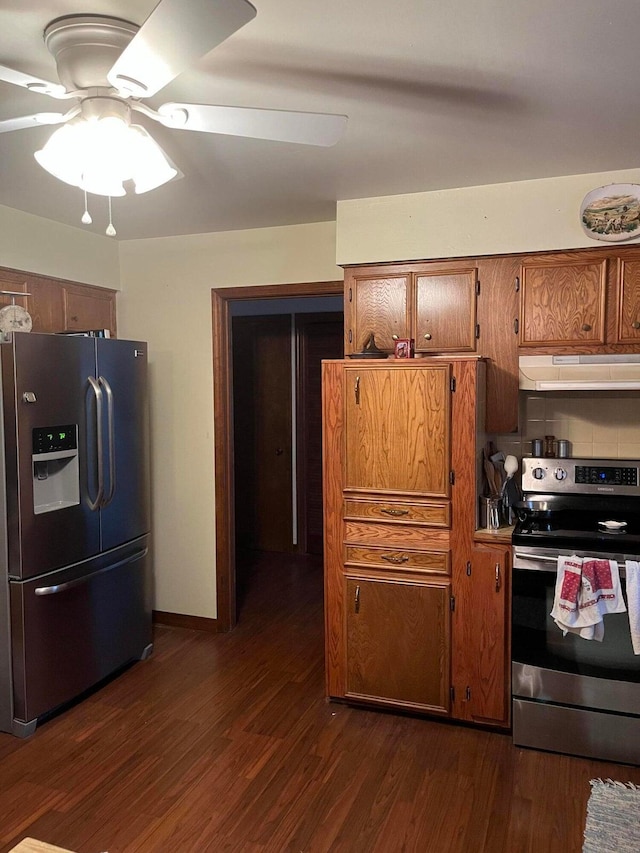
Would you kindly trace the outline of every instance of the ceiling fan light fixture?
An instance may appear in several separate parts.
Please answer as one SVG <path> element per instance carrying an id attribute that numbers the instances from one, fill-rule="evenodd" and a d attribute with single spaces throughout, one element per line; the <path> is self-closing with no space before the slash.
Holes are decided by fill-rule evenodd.
<path id="1" fill-rule="evenodd" d="M 54 132 L 41 150 L 35 152 L 34 157 L 42 167 L 56 178 L 93 194 L 117 197 L 127 194 L 123 182 L 133 181 L 137 194 L 157 188 L 177 175 L 177 170 L 171 166 L 161 149 L 148 133 L 139 125 L 130 125 L 127 119 L 117 115 L 107 115 L 99 118 L 79 116 Z"/>

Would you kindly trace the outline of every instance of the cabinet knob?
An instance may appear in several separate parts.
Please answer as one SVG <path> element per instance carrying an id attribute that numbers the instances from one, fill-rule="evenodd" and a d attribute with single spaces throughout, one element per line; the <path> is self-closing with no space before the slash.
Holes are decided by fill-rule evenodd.
<path id="1" fill-rule="evenodd" d="M 633 329 L 640 329 L 640 321 L 635 321 L 631 324 Z"/>
<path id="2" fill-rule="evenodd" d="M 393 334 L 392 337 L 393 340 L 395 341 L 399 340 L 399 336 L 397 334 Z"/>
<path id="3" fill-rule="evenodd" d="M 581 326 L 582 331 L 589 332 L 592 328 L 591 324 L 585 323 Z"/>
<path id="4" fill-rule="evenodd" d="M 429 341 L 432 339 L 432 335 L 430 333 L 426 333 L 424 336 L 424 339 L 428 341 Z"/>

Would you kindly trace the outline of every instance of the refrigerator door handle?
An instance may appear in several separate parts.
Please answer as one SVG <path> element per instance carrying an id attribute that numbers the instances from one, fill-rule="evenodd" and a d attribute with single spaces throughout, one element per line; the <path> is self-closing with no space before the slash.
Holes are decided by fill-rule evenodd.
<path id="1" fill-rule="evenodd" d="M 109 383 L 103 376 L 98 376 L 98 384 L 104 388 L 106 396 L 107 404 L 108 437 L 109 459 L 109 491 L 102 501 L 102 507 L 106 507 L 112 500 L 114 495 L 116 484 L 115 443 L 114 414 L 114 399 L 113 392 Z"/>
<path id="2" fill-rule="evenodd" d="M 88 496 L 88 503 L 91 510 L 95 511 L 99 509 L 104 495 L 103 444 L 102 425 L 102 419 L 103 397 L 101 389 L 93 376 L 89 376 L 88 381 L 94 393 L 96 402 L 96 439 L 98 490 L 94 501 Z"/>
<path id="3" fill-rule="evenodd" d="M 43 596 L 56 594 L 84 584 L 90 581 L 95 577 L 113 570 L 127 564 L 133 563 L 146 556 L 148 552 L 148 547 L 138 551 L 126 558 L 82 577 L 60 584 L 44 587 L 37 587 L 34 591 L 36 596 Z"/>

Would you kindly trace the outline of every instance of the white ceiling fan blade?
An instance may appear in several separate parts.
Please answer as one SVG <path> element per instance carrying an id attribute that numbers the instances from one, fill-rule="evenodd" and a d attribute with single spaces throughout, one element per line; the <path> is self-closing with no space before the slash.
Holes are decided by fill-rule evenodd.
<path id="1" fill-rule="evenodd" d="M 53 83 L 0 65 L 0 80 L 26 88 L 39 94 L 45 94 L 57 98 L 66 98 L 67 94 L 64 86 L 58 83 Z"/>
<path id="2" fill-rule="evenodd" d="M 27 128 L 42 125 L 52 125 L 62 123 L 68 119 L 68 114 L 56 113 L 36 113 L 38 114 L 29 115 L 0 121 L 0 133 L 8 132 Z"/>
<path id="3" fill-rule="evenodd" d="M 149 17 L 115 63 L 108 75 L 109 83 L 121 92 L 138 97 L 150 97 L 255 16 L 257 10 L 246 0 L 161 0 Z"/>
<path id="4" fill-rule="evenodd" d="M 158 108 L 162 123 L 170 127 L 206 132 L 328 147 L 337 143 L 346 129 L 347 116 L 330 114 L 273 110 L 252 108 L 174 103 L 167 103 Z"/>

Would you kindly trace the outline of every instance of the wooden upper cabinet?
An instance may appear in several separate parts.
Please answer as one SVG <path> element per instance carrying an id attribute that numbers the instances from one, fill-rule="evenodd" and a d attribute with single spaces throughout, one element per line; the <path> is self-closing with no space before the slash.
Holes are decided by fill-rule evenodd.
<path id="1" fill-rule="evenodd" d="M 409 297 L 410 276 L 406 274 L 361 275 L 354 271 L 348 271 L 345 281 L 345 353 L 361 353 L 371 334 L 375 335 L 375 343 L 378 348 L 390 352 L 394 351 L 396 338 L 410 338 Z"/>
<path id="2" fill-rule="evenodd" d="M 116 330 L 115 299 L 115 292 L 107 289 L 71 284 L 63 284 L 64 314 L 64 331 L 81 331 L 93 329 L 108 329 L 114 337 Z"/>
<path id="3" fill-rule="evenodd" d="M 467 352 L 476 350 L 476 323 L 477 271 L 475 267 L 471 267 L 454 270 L 439 270 L 437 267 L 415 276 L 414 292 L 415 306 L 415 352 Z"/>
<path id="4" fill-rule="evenodd" d="M 520 346 L 534 347 L 560 345 L 605 344 L 605 307 L 607 276 L 607 260 L 576 252 L 570 254 L 551 256 L 541 256 L 523 263 L 521 271 L 520 328 Z"/>
<path id="5" fill-rule="evenodd" d="M 447 714 L 450 708 L 450 583 L 446 581 L 408 581 L 346 577 L 346 696 L 352 698 L 365 698 Z"/>
<path id="6" fill-rule="evenodd" d="M 627 260 L 619 258 L 617 262 L 618 290 L 618 313 L 616 329 L 616 343 L 640 343 L 640 260 Z"/>
<path id="7" fill-rule="evenodd" d="M 449 495 L 451 394 L 450 383 L 450 365 L 444 364 L 414 366 L 396 363 L 392 366 L 370 366 L 363 362 L 344 369 L 346 489 L 359 491 L 424 495 L 445 497 Z"/>
<path id="8" fill-rule="evenodd" d="M 116 333 L 116 314 L 115 303 L 116 291 L 43 276 L 39 274 L 8 269 L 0 268 L 0 290 L 30 294 L 24 298 L 15 296 L 15 303 L 26 308 L 32 319 L 32 331 L 43 333 L 56 333 L 66 331 L 81 331 L 91 329 L 108 329 L 114 338 Z M 12 296 L 0 295 L 0 306 L 12 303 Z"/>

